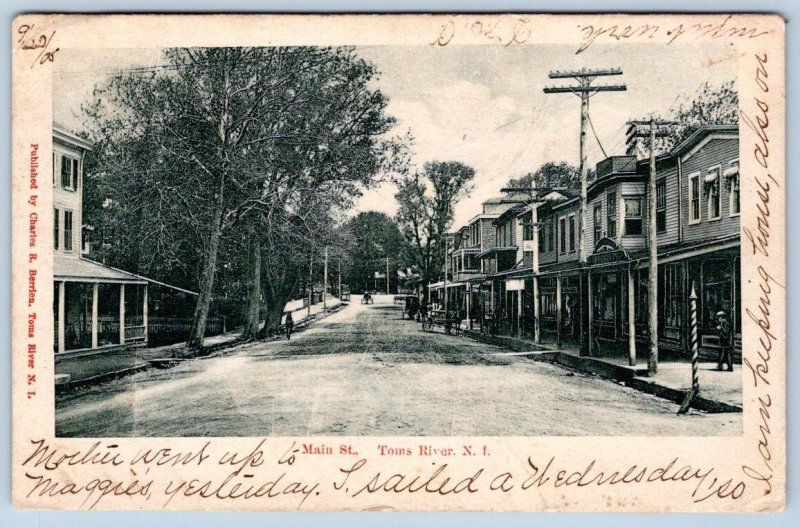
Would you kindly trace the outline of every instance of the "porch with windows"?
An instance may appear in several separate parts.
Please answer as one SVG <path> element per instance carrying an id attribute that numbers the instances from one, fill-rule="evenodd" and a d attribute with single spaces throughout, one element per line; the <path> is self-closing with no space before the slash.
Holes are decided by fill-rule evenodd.
<path id="1" fill-rule="evenodd" d="M 53 303 L 54 325 L 54 353 L 59 354 L 81 353 L 125 347 L 147 346 L 148 300 L 148 282 L 140 277 L 84 259 L 55 257 L 55 263 Z"/>

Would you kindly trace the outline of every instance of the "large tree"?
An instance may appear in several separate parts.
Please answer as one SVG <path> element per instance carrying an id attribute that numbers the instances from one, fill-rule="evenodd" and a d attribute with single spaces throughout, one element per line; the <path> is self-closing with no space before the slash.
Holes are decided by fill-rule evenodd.
<path id="1" fill-rule="evenodd" d="M 530 172 L 520 177 L 510 179 L 506 187 L 512 189 L 530 189 L 534 180 L 538 188 L 543 189 L 558 188 L 575 189 L 580 187 L 580 173 L 578 168 L 566 162 L 547 162 L 540 166 L 536 171 Z"/>
<path id="2" fill-rule="evenodd" d="M 165 50 L 163 67 L 129 71 L 114 76 L 97 93 L 97 99 L 86 108 L 98 147 L 97 169 L 112 204 L 119 204 L 120 212 L 115 221 L 137 231 L 139 250 L 155 261 L 161 253 L 178 263 L 192 261 L 196 266 L 199 293 L 189 345 L 202 346 L 219 264 L 222 238 L 231 230 L 245 242 L 233 247 L 239 267 L 249 270 L 248 299 L 256 299 L 255 291 L 270 287 L 261 280 L 262 251 L 273 233 L 306 227 L 311 216 L 330 210 L 326 203 L 347 207 L 363 185 L 367 185 L 388 165 L 393 143 L 383 139 L 395 121 L 385 114 L 387 99 L 370 85 L 376 73 L 372 65 L 358 58 L 351 49 L 294 48 L 234 48 L 184 49 Z M 293 250 L 310 246 L 282 236 L 274 240 L 293 240 Z M 169 243 L 181 239 L 178 250 Z M 255 308 L 248 306 L 246 313 L 253 315 Z"/>
<path id="3" fill-rule="evenodd" d="M 361 212 L 344 224 L 340 238 L 345 244 L 345 274 L 352 291 L 361 292 L 374 288 L 376 271 L 384 275 L 388 263 L 390 279 L 396 274 L 397 270 L 405 267 L 408 256 L 408 244 L 395 221 L 384 213 L 373 211 Z M 384 281 L 378 289 L 383 289 Z"/>
<path id="4" fill-rule="evenodd" d="M 458 161 L 433 161 L 425 163 L 422 172 L 416 172 L 397 181 L 398 192 L 394 195 L 399 205 L 396 220 L 411 247 L 415 270 L 423 283 L 438 278 L 443 266 L 443 254 L 446 236 L 453 223 L 455 204 L 470 194 L 475 173 L 474 169 Z"/>

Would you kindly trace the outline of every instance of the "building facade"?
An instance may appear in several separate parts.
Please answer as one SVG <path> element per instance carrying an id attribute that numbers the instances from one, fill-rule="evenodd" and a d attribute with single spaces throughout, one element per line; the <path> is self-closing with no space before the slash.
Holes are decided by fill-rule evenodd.
<path id="1" fill-rule="evenodd" d="M 646 355 L 649 338 L 648 316 L 649 282 L 649 222 L 656 222 L 658 265 L 658 343 L 665 356 L 689 357 L 689 299 L 693 289 L 698 299 L 698 332 L 702 352 L 714 354 L 719 346 L 715 315 L 724 310 L 732 324 L 737 357 L 741 350 L 740 199 L 737 126 L 704 126 L 667 154 L 658 157 L 656 165 L 656 218 L 648 218 L 649 163 L 631 156 L 612 156 L 597 164 L 594 179 L 588 186 L 585 237 L 587 255 L 584 263 L 579 261 L 580 200 L 576 192 L 560 191 L 509 206 L 492 218 L 492 237 L 484 237 L 477 257 L 481 262 L 480 281 L 482 330 L 527 339 L 537 338 L 534 315 L 538 304 L 540 342 L 581 349 L 592 356 Z M 536 207 L 536 224 L 532 223 L 531 207 Z M 533 229 L 537 230 L 536 252 L 533 247 Z"/>

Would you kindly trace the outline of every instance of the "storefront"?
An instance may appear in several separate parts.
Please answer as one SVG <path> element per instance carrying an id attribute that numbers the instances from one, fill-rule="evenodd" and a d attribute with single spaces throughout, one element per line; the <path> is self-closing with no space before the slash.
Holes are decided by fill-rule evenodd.
<path id="1" fill-rule="evenodd" d="M 687 285 L 690 292 L 693 282 L 697 291 L 698 299 L 698 330 L 701 347 L 715 353 L 719 345 L 716 314 L 721 311 L 726 313 L 731 323 L 734 339 L 734 348 L 741 351 L 741 296 L 740 257 L 738 251 L 718 251 L 688 260 L 687 266 L 690 279 Z"/>
<path id="2" fill-rule="evenodd" d="M 619 263 L 592 270 L 591 279 L 592 290 L 591 294 L 592 302 L 592 337 L 594 345 L 591 355 L 602 356 L 629 356 L 631 352 L 630 330 L 629 317 L 633 314 L 635 340 L 641 344 L 648 336 L 648 270 L 639 266 L 636 262 L 622 261 Z"/>

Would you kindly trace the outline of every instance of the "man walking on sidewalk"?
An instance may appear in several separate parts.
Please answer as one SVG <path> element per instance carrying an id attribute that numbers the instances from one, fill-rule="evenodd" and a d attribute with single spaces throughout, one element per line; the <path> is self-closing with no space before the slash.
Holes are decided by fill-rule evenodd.
<path id="1" fill-rule="evenodd" d="M 730 322 L 725 311 L 722 310 L 716 313 L 717 321 L 717 329 L 719 337 L 719 341 L 718 370 L 723 370 L 723 362 L 727 363 L 727 370 L 733 372 L 732 355 L 733 339 Z"/>
<path id="2" fill-rule="evenodd" d="M 285 321 L 285 325 L 287 340 L 290 340 L 294 324 L 292 314 L 292 312 L 287 312 L 286 318 Z"/>

